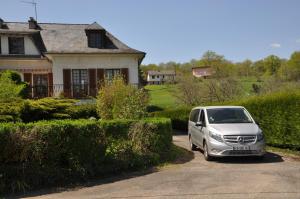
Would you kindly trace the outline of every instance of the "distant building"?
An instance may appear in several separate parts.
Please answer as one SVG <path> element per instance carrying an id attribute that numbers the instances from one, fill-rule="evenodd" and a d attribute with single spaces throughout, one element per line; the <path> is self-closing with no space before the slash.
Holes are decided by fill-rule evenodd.
<path id="1" fill-rule="evenodd" d="M 175 71 L 148 71 L 147 78 L 147 80 L 148 84 L 152 85 L 153 84 L 163 84 L 167 82 L 169 82 L 174 83 L 176 75 Z"/>
<path id="2" fill-rule="evenodd" d="M 207 66 L 205 67 L 196 67 L 192 68 L 192 73 L 194 75 L 192 76 L 205 78 L 212 75 L 212 71 L 211 67 Z"/>

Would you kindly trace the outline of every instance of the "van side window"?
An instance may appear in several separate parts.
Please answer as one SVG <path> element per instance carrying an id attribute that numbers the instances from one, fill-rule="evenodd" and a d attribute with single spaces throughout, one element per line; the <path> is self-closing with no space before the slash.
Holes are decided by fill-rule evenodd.
<path id="1" fill-rule="evenodd" d="M 190 121 L 195 122 L 197 122 L 199 114 L 200 109 L 199 111 L 199 109 L 196 109 L 192 111 L 190 115 Z"/>
<path id="2" fill-rule="evenodd" d="M 207 126 L 205 124 L 205 117 L 204 110 L 201 110 L 200 119 L 200 121 L 205 125 L 203 126 Z"/>

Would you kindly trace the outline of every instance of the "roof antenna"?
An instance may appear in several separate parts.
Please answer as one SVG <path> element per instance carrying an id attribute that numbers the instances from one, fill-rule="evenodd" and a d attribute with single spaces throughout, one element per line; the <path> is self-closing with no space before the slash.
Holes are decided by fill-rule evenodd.
<path id="1" fill-rule="evenodd" d="M 20 1 L 27 4 L 32 4 L 30 5 L 34 6 L 35 10 L 35 19 L 37 22 L 37 2 L 34 1 L 36 0 L 31 0 L 33 1 Z"/>

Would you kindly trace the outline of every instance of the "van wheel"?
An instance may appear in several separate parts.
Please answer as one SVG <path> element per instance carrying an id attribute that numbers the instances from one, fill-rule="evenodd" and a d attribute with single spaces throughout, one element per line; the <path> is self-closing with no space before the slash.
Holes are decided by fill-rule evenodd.
<path id="1" fill-rule="evenodd" d="M 191 137 L 191 135 L 189 135 L 189 137 L 190 149 L 193 151 L 195 151 L 197 147 L 195 147 L 197 146 L 193 144 Z"/>
<path id="2" fill-rule="evenodd" d="M 203 150 L 204 157 L 206 161 L 211 161 L 213 159 L 212 156 L 209 155 L 208 151 L 208 147 L 205 141 L 204 143 L 204 147 L 203 145 L 204 152 Z"/>

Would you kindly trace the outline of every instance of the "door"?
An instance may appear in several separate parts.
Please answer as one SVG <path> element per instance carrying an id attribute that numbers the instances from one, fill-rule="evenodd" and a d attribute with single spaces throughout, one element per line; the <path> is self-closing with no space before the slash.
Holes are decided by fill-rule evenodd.
<path id="1" fill-rule="evenodd" d="M 48 97 L 48 75 L 46 74 L 33 74 L 33 84 L 34 98 L 39 98 Z"/>
<path id="2" fill-rule="evenodd" d="M 199 145 L 202 149 L 203 147 L 203 140 L 205 136 L 204 134 L 205 134 L 206 129 L 205 114 L 203 109 L 200 110 L 200 115 L 199 120 L 202 124 L 202 126 L 199 126 L 197 127 L 198 129 L 197 139 L 199 140 Z"/>
<path id="3" fill-rule="evenodd" d="M 192 111 L 190 115 L 189 124 L 189 130 L 191 137 L 192 141 L 195 145 L 200 146 L 199 143 L 197 134 L 200 133 L 196 131 L 198 131 L 198 128 L 196 126 L 196 122 L 198 121 L 200 109 L 195 109 L 193 110 Z"/>

